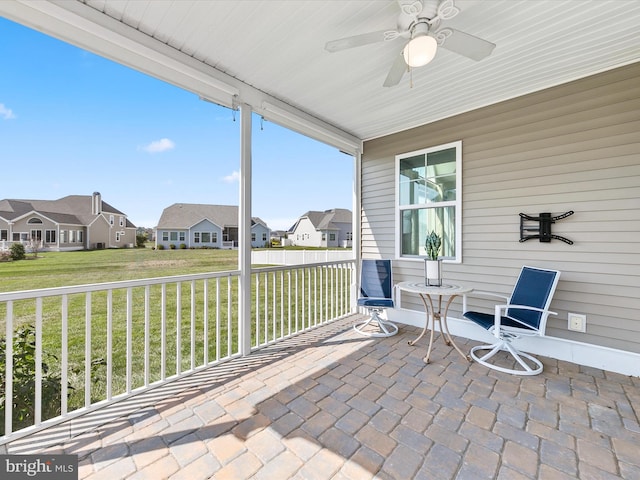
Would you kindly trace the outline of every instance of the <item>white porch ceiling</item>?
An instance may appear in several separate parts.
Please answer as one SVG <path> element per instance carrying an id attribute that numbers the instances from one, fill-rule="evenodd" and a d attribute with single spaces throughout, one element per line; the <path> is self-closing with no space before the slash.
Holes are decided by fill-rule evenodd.
<path id="1" fill-rule="evenodd" d="M 373 44 L 331 54 L 323 49 L 327 41 L 357 34 L 394 28 L 399 8 L 394 0 L 355 0 L 333 1 L 303 0 L 89 0 L 59 1 L 45 2 L 0 2 L 1 15 L 177 84 L 226 105 L 237 101 L 249 104 L 258 112 L 279 121 L 278 107 L 293 107 L 304 122 L 318 119 L 316 137 L 340 147 L 342 143 L 332 136 L 361 140 L 379 137 L 640 60 L 640 2 L 636 0 L 455 0 L 462 13 L 444 24 L 496 43 L 492 56 L 477 62 L 440 48 L 434 61 L 412 72 L 413 88 L 406 74 L 398 86 L 386 89 L 381 85 L 402 42 Z M 153 60 L 157 51 L 165 60 Z M 295 127 L 289 120 L 280 123 Z"/>

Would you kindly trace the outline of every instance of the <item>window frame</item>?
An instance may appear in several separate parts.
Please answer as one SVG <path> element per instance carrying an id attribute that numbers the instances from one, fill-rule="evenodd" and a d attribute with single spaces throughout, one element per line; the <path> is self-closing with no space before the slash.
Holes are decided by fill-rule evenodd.
<path id="1" fill-rule="evenodd" d="M 425 255 L 402 255 L 402 244 L 401 231 L 402 213 L 407 210 L 420 210 L 424 209 L 454 207 L 455 221 L 454 225 L 455 231 L 455 257 L 442 257 L 443 262 L 458 264 L 462 263 L 462 202 L 463 194 L 462 171 L 462 140 L 447 143 L 395 155 L 395 218 L 395 255 L 396 259 L 412 261 L 424 261 Z M 445 200 L 437 202 L 402 205 L 400 203 L 400 163 L 402 159 L 436 152 L 455 148 L 456 164 L 456 196 L 455 200 Z"/>

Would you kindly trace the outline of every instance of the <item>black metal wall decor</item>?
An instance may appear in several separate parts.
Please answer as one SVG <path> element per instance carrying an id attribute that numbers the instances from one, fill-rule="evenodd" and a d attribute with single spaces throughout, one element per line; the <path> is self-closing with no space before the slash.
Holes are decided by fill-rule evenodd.
<path id="1" fill-rule="evenodd" d="M 572 246 L 574 242 L 564 237 L 557 235 L 551 233 L 551 225 L 556 221 L 567 217 L 573 214 L 575 211 L 569 211 L 559 215 L 553 216 L 549 213 L 541 213 L 536 217 L 521 213 L 520 214 L 520 242 L 523 242 L 532 239 L 538 238 L 540 242 L 550 242 L 552 238 L 555 239 L 560 240 Z M 538 233 L 529 234 L 525 232 L 536 232 Z"/>

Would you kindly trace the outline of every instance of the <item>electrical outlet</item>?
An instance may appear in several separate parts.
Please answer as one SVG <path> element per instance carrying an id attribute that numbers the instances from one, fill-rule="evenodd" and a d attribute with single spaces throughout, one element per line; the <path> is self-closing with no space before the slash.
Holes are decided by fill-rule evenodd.
<path id="1" fill-rule="evenodd" d="M 568 329 L 574 331 L 582 332 L 586 332 L 586 315 L 582 314 L 568 313 Z"/>

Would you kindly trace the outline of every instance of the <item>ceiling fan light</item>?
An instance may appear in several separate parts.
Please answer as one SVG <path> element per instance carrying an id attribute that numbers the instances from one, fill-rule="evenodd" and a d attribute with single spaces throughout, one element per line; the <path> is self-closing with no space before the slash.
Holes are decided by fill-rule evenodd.
<path id="1" fill-rule="evenodd" d="M 406 64 L 413 68 L 423 66 L 432 61 L 435 56 L 437 48 L 437 42 L 434 37 L 427 35 L 421 35 L 415 37 L 408 42 L 403 51 L 403 54 Z"/>

